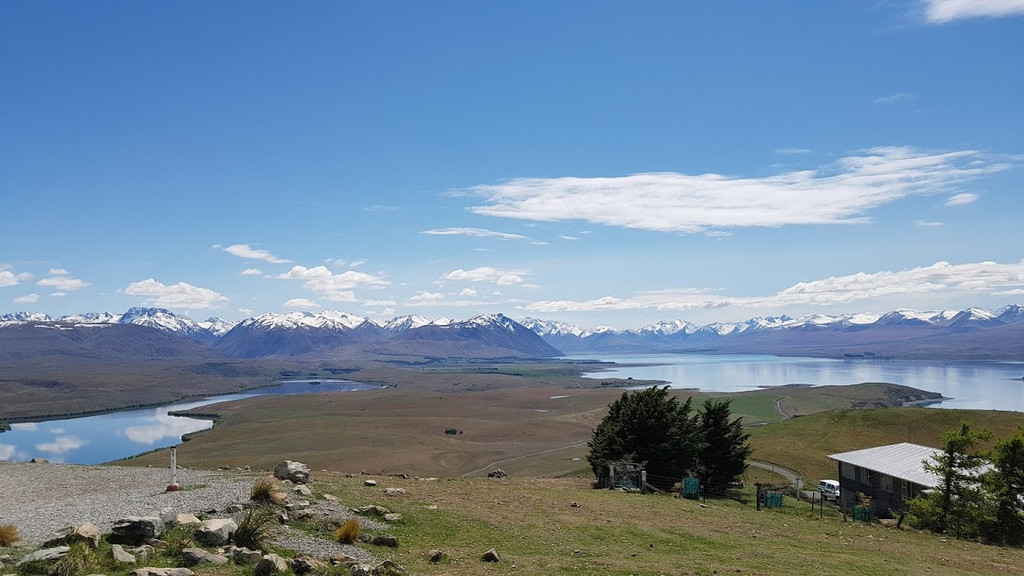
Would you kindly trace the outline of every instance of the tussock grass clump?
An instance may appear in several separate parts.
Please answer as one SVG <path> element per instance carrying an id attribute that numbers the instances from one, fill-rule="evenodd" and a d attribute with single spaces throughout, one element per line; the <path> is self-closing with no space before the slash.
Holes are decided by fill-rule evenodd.
<path id="1" fill-rule="evenodd" d="M 21 540 L 21 537 L 16 527 L 12 524 L 0 525 L 0 547 L 8 547 L 13 545 Z"/>
<path id="2" fill-rule="evenodd" d="M 266 551 L 271 528 L 276 521 L 277 515 L 275 509 L 265 506 L 259 506 L 254 508 L 250 508 L 239 522 L 233 537 L 237 546 Z"/>
<path id="3" fill-rule="evenodd" d="M 187 548 L 194 547 L 196 543 L 193 536 L 194 532 L 194 525 L 183 524 L 175 526 L 161 535 L 160 539 L 166 543 L 166 547 L 162 551 L 164 555 L 172 557 L 177 557 L 181 555 L 183 550 Z"/>
<path id="4" fill-rule="evenodd" d="M 346 522 L 333 533 L 333 535 L 337 541 L 346 544 L 352 544 L 357 540 L 361 532 L 360 526 L 357 520 L 353 518 Z"/>
<path id="5" fill-rule="evenodd" d="M 280 489 L 276 480 L 272 477 L 264 477 L 255 481 L 251 489 L 250 498 L 253 501 L 265 504 L 277 504 L 281 503 L 284 497 L 284 493 Z"/>
<path id="6" fill-rule="evenodd" d="M 55 562 L 48 572 L 54 576 L 77 576 L 85 572 L 86 568 L 96 565 L 96 560 L 91 549 L 84 543 L 78 542 L 71 545 L 69 551 Z"/>

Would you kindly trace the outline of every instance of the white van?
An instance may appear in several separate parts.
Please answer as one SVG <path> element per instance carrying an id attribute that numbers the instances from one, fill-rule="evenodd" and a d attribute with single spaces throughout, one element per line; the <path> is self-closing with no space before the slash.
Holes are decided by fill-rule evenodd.
<path id="1" fill-rule="evenodd" d="M 834 480 L 821 480 L 818 485 L 818 489 L 821 494 L 823 499 L 836 501 L 838 499 L 840 491 L 840 486 L 838 481 Z"/>

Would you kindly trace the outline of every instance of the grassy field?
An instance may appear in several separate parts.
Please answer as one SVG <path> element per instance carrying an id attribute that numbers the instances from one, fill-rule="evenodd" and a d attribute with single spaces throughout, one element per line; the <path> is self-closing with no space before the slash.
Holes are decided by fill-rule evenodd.
<path id="1" fill-rule="evenodd" d="M 827 510 L 824 519 L 810 513 L 809 505 L 786 499 L 782 510 L 756 511 L 752 501 L 714 500 L 704 503 L 664 496 L 592 489 L 584 479 L 459 479 L 421 480 L 378 477 L 379 487 L 363 487 L 364 476 L 351 478 L 330 474 L 314 474 L 313 491 L 333 494 L 352 507 L 376 503 L 403 515 L 391 532 L 399 538 L 398 549 L 374 552 L 393 559 L 414 574 L 665 574 L 706 575 L 734 573 L 752 575 L 804 574 L 827 575 L 975 575 L 1016 573 L 1024 563 L 1024 551 L 945 539 L 936 535 L 848 522 Z M 481 554 L 494 547 L 502 559 L 497 565 L 480 561 Z M 423 556 L 431 548 L 445 551 L 445 559 L 434 565 Z M 383 495 L 381 487 L 403 487 L 405 494 L 394 496 Z"/>

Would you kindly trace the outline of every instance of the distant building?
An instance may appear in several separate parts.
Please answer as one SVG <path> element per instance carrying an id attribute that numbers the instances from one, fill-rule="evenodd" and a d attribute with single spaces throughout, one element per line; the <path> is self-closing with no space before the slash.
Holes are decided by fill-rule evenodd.
<path id="1" fill-rule="evenodd" d="M 830 455 L 829 458 L 838 463 L 838 477 L 840 485 L 839 506 L 850 507 L 858 504 L 860 492 L 871 498 L 872 513 L 879 517 L 888 517 L 892 514 L 904 512 L 908 506 L 907 502 L 926 490 L 934 489 L 939 484 L 939 477 L 924 468 L 924 461 L 930 461 L 942 451 L 936 448 L 907 443 L 899 443 Z"/>

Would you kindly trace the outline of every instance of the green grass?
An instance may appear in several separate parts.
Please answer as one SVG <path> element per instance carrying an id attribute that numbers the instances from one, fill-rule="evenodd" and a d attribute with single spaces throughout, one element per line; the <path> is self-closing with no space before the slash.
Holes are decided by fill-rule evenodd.
<path id="1" fill-rule="evenodd" d="M 763 392 L 753 393 L 744 393 L 709 397 L 716 400 L 731 400 L 731 411 L 734 417 L 742 417 L 744 425 L 759 424 L 780 421 L 783 417 L 775 408 L 776 401 L 780 396 Z M 701 404 L 695 403 L 695 407 L 699 408 Z"/>
<path id="2" fill-rule="evenodd" d="M 835 462 L 828 459 L 828 455 L 882 445 L 905 442 L 938 447 L 943 433 L 959 425 L 962 420 L 970 421 L 975 428 L 989 428 L 995 437 L 985 446 L 990 446 L 996 439 L 1009 436 L 1024 424 L 1024 414 L 1016 412 L 973 410 L 952 410 L 912 407 L 896 408 L 830 411 L 776 423 L 750 430 L 753 458 L 773 462 L 801 472 L 806 481 L 815 483 L 822 478 L 835 478 L 837 473 Z"/>

